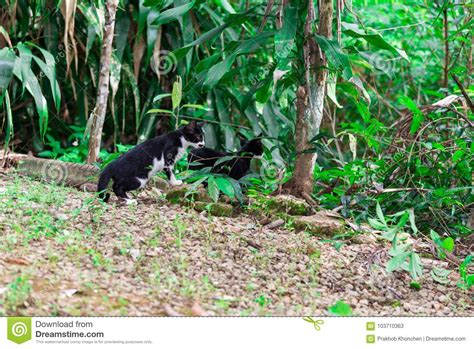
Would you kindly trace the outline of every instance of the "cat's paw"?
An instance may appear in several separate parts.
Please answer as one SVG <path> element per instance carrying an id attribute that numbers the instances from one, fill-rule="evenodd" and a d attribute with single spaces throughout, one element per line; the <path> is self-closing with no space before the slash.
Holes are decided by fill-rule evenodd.
<path id="1" fill-rule="evenodd" d="M 183 181 L 181 180 L 173 180 L 175 181 L 170 181 L 170 185 L 173 186 L 179 186 L 183 184 Z"/>

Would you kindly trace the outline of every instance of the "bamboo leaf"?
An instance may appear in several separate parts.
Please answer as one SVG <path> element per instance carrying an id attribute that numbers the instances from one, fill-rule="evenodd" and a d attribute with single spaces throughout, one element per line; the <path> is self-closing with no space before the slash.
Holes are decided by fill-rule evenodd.
<path id="1" fill-rule="evenodd" d="M 7 88 L 13 76 L 13 72 L 15 65 L 15 61 L 16 57 L 13 50 L 7 47 L 0 49 L 0 90 Z"/>
<path id="2" fill-rule="evenodd" d="M 29 48 L 20 42 L 17 46 L 20 54 L 20 59 L 16 62 L 19 66 L 21 76 L 20 79 L 23 83 L 23 88 L 26 88 L 33 98 L 39 115 L 39 124 L 40 134 L 43 139 L 46 134 L 48 122 L 48 112 L 46 100 L 42 92 L 37 78 L 31 69 L 32 54 Z"/>
<path id="3" fill-rule="evenodd" d="M 153 26 L 157 26 L 171 22 L 178 19 L 178 18 L 186 13 L 194 6 L 195 2 L 195 0 L 183 5 L 172 8 L 168 10 L 162 12 L 156 17 L 152 23 Z"/>
<path id="4" fill-rule="evenodd" d="M 315 34 L 315 36 L 318 43 L 320 47 L 326 54 L 329 60 L 337 69 L 342 71 L 342 75 L 345 80 L 349 80 L 352 76 L 352 68 L 351 68 L 348 56 L 341 50 L 339 43 L 335 40 L 331 40 L 323 36 Z"/>

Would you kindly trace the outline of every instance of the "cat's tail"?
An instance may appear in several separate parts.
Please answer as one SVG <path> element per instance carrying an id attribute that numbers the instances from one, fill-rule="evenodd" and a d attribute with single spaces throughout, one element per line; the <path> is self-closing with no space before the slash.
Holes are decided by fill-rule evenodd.
<path id="1" fill-rule="evenodd" d="M 111 179 L 112 175 L 111 171 L 109 167 L 106 167 L 101 173 L 99 177 L 97 188 L 98 194 L 99 192 L 99 197 L 105 202 L 109 201 L 110 195 L 110 194 L 106 192 L 107 187 L 109 182 Z"/>

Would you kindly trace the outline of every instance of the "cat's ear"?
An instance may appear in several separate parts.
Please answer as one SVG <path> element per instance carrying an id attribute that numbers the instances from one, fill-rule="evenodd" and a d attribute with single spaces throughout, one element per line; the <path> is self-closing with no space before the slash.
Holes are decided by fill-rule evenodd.
<path id="1" fill-rule="evenodd" d="M 186 128 L 190 130 L 193 129 L 197 128 L 196 127 L 196 122 L 197 121 L 193 120 L 188 124 L 187 123 Z"/>
<path id="2" fill-rule="evenodd" d="M 202 122 L 198 122 L 197 121 L 196 126 L 202 128 L 206 123 L 207 122 L 203 121 Z"/>

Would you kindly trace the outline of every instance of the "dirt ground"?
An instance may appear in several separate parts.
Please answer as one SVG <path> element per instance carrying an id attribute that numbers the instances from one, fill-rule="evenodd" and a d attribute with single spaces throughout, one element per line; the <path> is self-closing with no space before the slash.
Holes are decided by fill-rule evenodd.
<path id="1" fill-rule="evenodd" d="M 124 206 L 116 203 L 104 204 L 96 200 L 92 194 L 3 173 L 0 177 L 0 315 L 68 316 L 131 315 L 149 316 L 172 315 L 294 315 L 328 315 L 328 308 L 341 299 L 352 307 L 354 315 L 426 315 L 447 316 L 474 315 L 473 293 L 456 287 L 460 274 L 447 262 L 423 258 L 424 271 L 419 290 L 411 287 L 408 272 L 386 273 L 389 246 L 368 237 L 346 241 L 334 241 L 295 231 L 288 225 L 275 229 L 263 228 L 254 217 L 245 214 L 232 218 L 214 217 L 177 205 L 171 205 L 155 192 L 143 192 L 137 206 Z M 447 284 L 436 283 L 429 274 L 433 265 L 451 270 Z"/>

